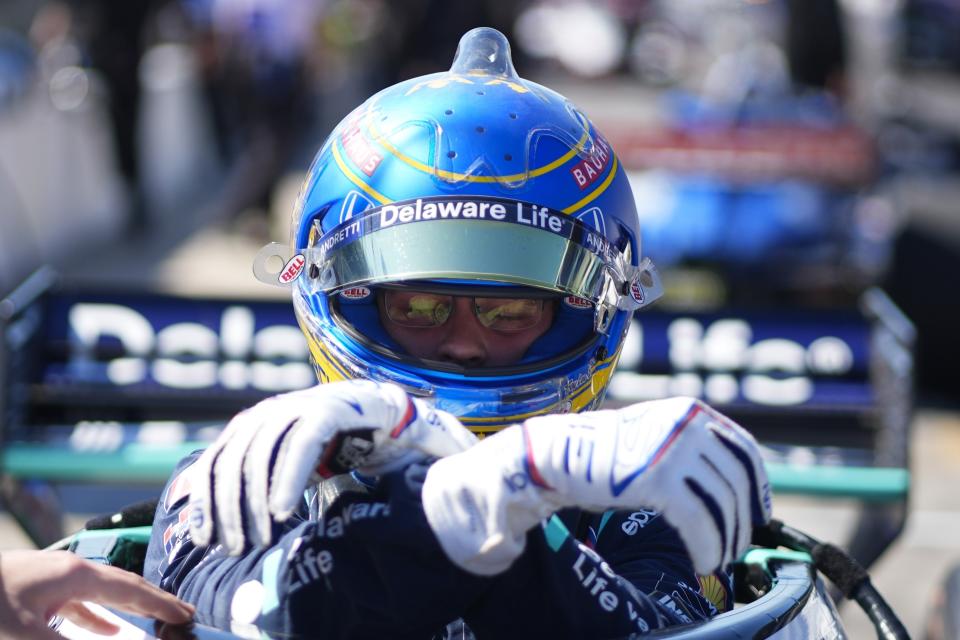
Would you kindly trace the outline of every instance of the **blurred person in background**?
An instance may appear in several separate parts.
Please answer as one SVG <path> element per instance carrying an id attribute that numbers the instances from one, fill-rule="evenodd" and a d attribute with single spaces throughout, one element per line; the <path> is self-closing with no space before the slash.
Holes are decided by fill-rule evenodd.
<path id="1" fill-rule="evenodd" d="M 414 78 L 379 92 L 345 118 L 322 146 L 300 193 L 293 224 L 294 306 L 322 384 L 316 387 L 270 398 L 235 417 L 212 446 L 181 461 L 161 495 L 144 569 L 144 577 L 197 606 L 198 620 L 240 633 L 320 634 L 331 637 L 613 637 L 707 619 L 732 606 L 730 564 L 748 546 L 752 528 L 770 518 L 769 488 L 756 443 L 748 433 L 698 400 L 682 398 L 639 404 L 616 411 L 597 411 L 634 313 L 661 295 L 656 269 L 642 255 L 632 192 L 611 148 L 585 115 L 560 95 L 516 75 L 503 34 L 483 27 L 465 34 L 450 72 Z M 480 442 L 466 427 L 489 436 Z"/>
<path id="2" fill-rule="evenodd" d="M 311 130 L 317 115 L 318 88 L 312 76 L 320 19 L 328 8 L 328 3 L 307 1 L 277 2 L 250 0 L 184 0 L 181 5 L 190 33 L 190 41 L 197 59 L 214 130 L 220 161 L 230 172 L 219 208 L 225 216 L 233 217 L 248 209 L 267 210 L 272 189 L 283 174 L 299 163 L 293 160 L 302 132 Z"/>
<path id="3" fill-rule="evenodd" d="M 191 31 L 191 39 L 199 61 L 222 164 L 235 169 L 226 186 L 220 208 L 229 218 L 248 210 L 268 212 L 273 191 L 286 175 L 300 173 L 332 125 L 362 99 L 386 85 L 418 74 L 441 63 L 436 52 L 453 49 L 458 35 L 474 24 L 508 25 L 514 9 L 500 2 L 480 2 L 459 6 L 432 0 L 405 0 L 397 3 L 380 0 L 314 2 L 303 0 L 282 3 L 260 0 L 182 0 L 181 4 Z"/>
<path id="4" fill-rule="evenodd" d="M 142 97 L 139 67 L 145 45 L 148 22 L 168 0 L 146 0 L 141 2 L 117 3 L 99 0 L 64 0 L 44 3 L 39 9 L 31 27 L 31 36 L 38 50 L 68 36 L 76 39 L 82 50 L 83 62 L 99 73 L 104 82 L 107 94 L 106 103 L 110 123 L 117 167 L 130 192 L 129 225 L 135 229 L 143 227 L 147 221 L 139 187 L 140 176 L 137 131 L 137 123 Z"/>

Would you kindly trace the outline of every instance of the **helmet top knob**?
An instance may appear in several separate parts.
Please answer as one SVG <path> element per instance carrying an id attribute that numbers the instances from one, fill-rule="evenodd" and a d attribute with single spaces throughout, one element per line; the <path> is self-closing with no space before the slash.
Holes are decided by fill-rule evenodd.
<path id="1" fill-rule="evenodd" d="M 489 27 L 479 27 L 471 30 L 461 37 L 450 71 L 454 73 L 462 74 L 479 73 L 503 76 L 513 79 L 520 79 L 513 65 L 508 39 L 499 31 Z"/>

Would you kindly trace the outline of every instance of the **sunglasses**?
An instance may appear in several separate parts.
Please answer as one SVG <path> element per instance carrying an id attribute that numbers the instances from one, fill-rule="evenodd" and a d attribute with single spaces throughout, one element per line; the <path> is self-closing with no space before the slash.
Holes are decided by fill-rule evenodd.
<path id="1" fill-rule="evenodd" d="M 451 316 L 454 306 L 454 298 L 468 298 L 471 302 L 471 307 L 477 319 L 482 326 L 499 332 L 516 332 L 528 329 L 538 324 L 542 317 L 544 306 L 544 298 L 504 298 L 455 296 L 418 291 L 396 290 L 384 290 L 382 298 L 385 314 L 390 321 L 401 326 L 415 328 L 430 328 L 443 326 Z"/>

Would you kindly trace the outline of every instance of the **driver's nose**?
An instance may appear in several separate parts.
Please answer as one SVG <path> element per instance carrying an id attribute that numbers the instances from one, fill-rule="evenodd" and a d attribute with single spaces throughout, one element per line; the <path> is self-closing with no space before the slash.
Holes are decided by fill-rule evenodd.
<path id="1" fill-rule="evenodd" d="M 476 318 L 472 308 L 473 300 L 467 297 L 455 297 L 453 311 L 446 325 L 447 330 L 438 348 L 437 355 L 441 361 L 450 362 L 466 367 L 478 367 L 484 365 L 488 357 L 487 345 L 483 333 L 483 327 Z"/>

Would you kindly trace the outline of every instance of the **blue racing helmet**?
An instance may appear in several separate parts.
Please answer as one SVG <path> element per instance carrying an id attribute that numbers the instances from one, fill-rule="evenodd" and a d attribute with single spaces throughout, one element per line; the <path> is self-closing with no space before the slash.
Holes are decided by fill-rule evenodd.
<path id="1" fill-rule="evenodd" d="M 291 243 L 302 271 L 293 283 L 293 303 L 321 382 L 358 377 L 393 382 L 451 412 L 477 433 L 489 432 L 537 414 L 587 410 L 599 405 L 622 346 L 633 312 L 661 295 L 657 273 L 649 261 L 641 258 L 638 222 L 630 184 L 610 145 L 581 112 L 563 96 L 516 75 L 505 36 L 491 28 L 477 28 L 463 35 L 450 71 L 411 79 L 378 92 L 344 119 L 329 136 L 313 162 L 294 209 Z M 553 323 L 514 365 L 495 367 L 474 367 L 413 357 L 392 340 L 382 324 L 377 301 L 380 290 L 400 287 L 428 288 L 458 295 L 547 297 L 555 307 Z"/>

